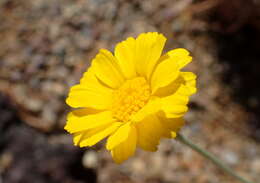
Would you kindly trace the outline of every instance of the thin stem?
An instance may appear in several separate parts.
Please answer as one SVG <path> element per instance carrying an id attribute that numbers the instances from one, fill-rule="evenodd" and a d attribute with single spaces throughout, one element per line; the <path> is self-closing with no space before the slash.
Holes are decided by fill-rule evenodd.
<path id="1" fill-rule="evenodd" d="M 201 148 L 194 144 L 185 137 L 183 135 L 179 134 L 178 134 L 176 138 L 178 141 L 188 146 L 192 149 L 199 153 L 206 158 L 210 160 L 216 165 L 227 173 L 232 176 L 238 180 L 243 183 L 253 183 L 240 176 L 236 173 L 229 167 L 222 162 L 222 161 L 212 154 L 204 149 Z"/>

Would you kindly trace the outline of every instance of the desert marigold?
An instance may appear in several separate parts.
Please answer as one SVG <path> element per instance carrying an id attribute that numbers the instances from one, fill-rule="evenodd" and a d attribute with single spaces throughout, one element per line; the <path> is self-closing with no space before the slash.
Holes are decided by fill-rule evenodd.
<path id="1" fill-rule="evenodd" d="M 120 163 L 134 154 L 137 147 L 141 148 L 148 151 L 156 151 L 161 138 L 168 138 L 175 137 L 177 132 L 184 124 L 183 116 L 188 109 L 187 104 L 189 100 L 189 96 L 196 92 L 196 76 L 191 72 L 184 72 L 180 71 L 185 65 L 191 62 L 192 58 L 187 50 L 180 48 L 172 50 L 163 55 L 162 52 L 166 39 L 163 35 L 156 32 L 141 33 L 136 39 L 131 37 L 117 44 L 115 48 L 114 55 L 107 50 L 103 49 L 97 54 L 88 70 L 85 72 L 79 84 L 72 87 L 66 100 L 67 104 L 74 108 L 78 108 L 68 114 L 67 123 L 65 128 L 69 133 L 73 134 L 74 144 L 83 147 L 92 146 L 108 136 L 106 147 L 110 152 L 115 162 Z"/>

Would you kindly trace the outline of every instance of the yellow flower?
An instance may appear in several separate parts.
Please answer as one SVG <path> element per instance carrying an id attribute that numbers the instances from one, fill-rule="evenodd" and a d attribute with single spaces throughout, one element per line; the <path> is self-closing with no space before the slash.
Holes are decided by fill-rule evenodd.
<path id="1" fill-rule="evenodd" d="M 172 50 L 161 56 L 166 39 L 163 35 L 155 32 L 151 33 L 141 33 L 136 39 L 131 37 L 116 45 L 114 56 L 109 50 L 102 49 L 93 60 L 91 66 L 84 74 L 79 84 L 72 87 L 66 101 L 69 106 L 79 109 L 73 111 L 68 114 L 67 122 L 65 129 L 74 136 L 74 144 L 83 147 L 92 146 L 108 136 L 106 148 L 110 151 L 115 162 L 120 163 L 134 154 L 137 147 L 141 148 L 148 151 L 156 151 L 161 138 L 168 138 L 175 137 L 177 132 L 184 125 L 183 116 L 188 110 L 187 104 L 189 100 L 189 96 L 196 92 L 196 77 L 193 73 L 180 71 L 185 65 L 191 62 L 192 58 L 187 50 L 180 48 Z"/>

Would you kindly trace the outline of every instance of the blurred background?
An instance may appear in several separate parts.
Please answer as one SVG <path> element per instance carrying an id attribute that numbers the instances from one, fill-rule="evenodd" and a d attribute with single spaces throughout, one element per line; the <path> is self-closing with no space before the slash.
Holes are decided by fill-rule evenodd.
<path id="1" fill-rule="evenodd" d="M 0 183 L 149 183 L 236 183 L 236 181 L 228 176 L 208 161 L 188 148 L 172 140 L 163 140 L 156 153 L 138 151 L 135 156 L 120 166 L 113 163 L 109 154 L 100 143 L 93 148 L 81 149 L 72 145 L 72 137 L 63 130 L 67 112 L 71 110 L 64 102 L 70 86 L 76 84 L 100 48 L 114 49 L 115 44 L 129 36 L 137 36 L 140 32 L 157 31 L 163 33 L 168 39 L 165 50 L 181 47 L 190 50 L 194 61 L 185 69 L 194 72 L 198 75 L 198 93 L 192 97 L 190 105 L 191 110 L 186 114 L 187 125 L 181 132 L 196 143 L 214 153 L 240 174 L 256 183 L 260 181 L 260 61 L 260 0 L 113 0 L 0 0 Z"/>

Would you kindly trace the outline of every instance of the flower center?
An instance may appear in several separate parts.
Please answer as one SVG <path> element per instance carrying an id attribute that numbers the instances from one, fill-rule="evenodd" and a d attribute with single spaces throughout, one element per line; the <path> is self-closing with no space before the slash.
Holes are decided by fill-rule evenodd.
<path id="1" fill-rule="evenodd" d="M 136 78 L 126 81 L 115 93 L 115 98 L 114 103 L 112 107 L 113 116 L 120 121 L 126 122 L 130 120 L 131 115 L 135 114 L 138 111 L 148 102 L 150 95 L 150 87 L 145 78 L 141 77 L 136 77 Z"/>

